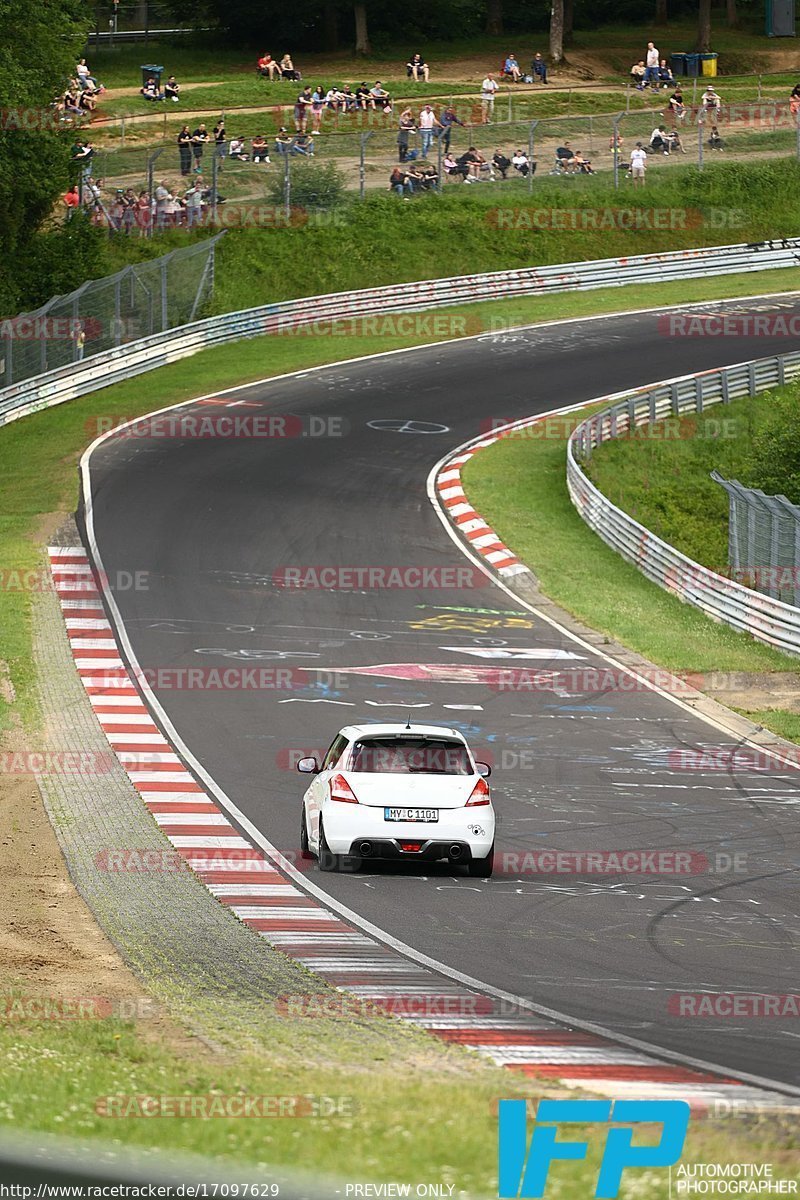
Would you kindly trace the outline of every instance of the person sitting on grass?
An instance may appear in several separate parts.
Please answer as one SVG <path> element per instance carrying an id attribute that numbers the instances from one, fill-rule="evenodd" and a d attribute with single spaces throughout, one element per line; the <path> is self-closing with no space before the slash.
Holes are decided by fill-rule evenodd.
<path id="1" fill-rule="evenodd" d="M 275 145 L 276 153 L 281 154 L 285 154 L 289 152 L 293 143 L 293 139 L 286 127 L 281 126 L 276 136 L 276 141 Z"/>
<path id="2" fill-rule="evenodd" d="M 280 68 L 278 64 L 268 52 L 264 52 L 257 62 L 257 70 L 259 75 L 264 78 L 269 78 L 271 82 L 276 75 L 280 75 Z"/>
<path id="3" fill-rule="evenodd" d="M 240 137 L 231 138 L 229 149 L 229 158 L 244 162 L 249 161 L 249 153 L 247 152 L 246 143 L 244 139 Z"/>
<path id="4" fill-rule="evenodd" d="M 78 97 L 78 107 L 82 113 L 91 115 L 95 110 L 97 106 L 97 102 L 89 91 L 82 91 Z"/>
<path id="5" fill-rule="evenodd" d="M 531 68 L 531 73 L 535 83 L 539 78 L 543 84 L 548 84 L 547 73 L 547 66 L 545 60 L 540 52 L 536 52 L 532 61 Z"/>
<path id="6" fill-rule="evenodd" d="M 418 81 L 422 78 L 426 83 L 429 78 L 429 68 L 422 56 L 418 53 L 414 53 L 409 61 L 406 65 L 408 77 Z"/>
<path id="7" fill-rule="evenodd" d="M 268 144 L 264 135 L 257 135 L 252 140 L 252 149 L 253 163 L 256 164 L 263 162 L 269 165 L 270 161 Z"/>
<path id="8" fill-rule="evenodd" d="M 800 110 L 800 83 L 796 83 L 789 94 L 789 112 L 795 117 Z"/>
<path id="9" fill-rule="evenodd" d="M 405 168 L 399 165 L 393 168 L 389 178 L 389 189 L 395 191 L 398 195 L 404 196 L 406 192 L 413 192 L 413 185 Z"/>
<path id="10" fill-rule="evenodd" d="M 465 179 L 469 172 L 468 164 L 456 160 L 452 153 L 448 152 L 443 159 L 443 169 L 446 174 L 458 178 Z"/>
<path id="11" fill-rule="evenodd" d="M 480 152 L 472 145 L 466 152 L 459 157 L 458 162 L 466 165 L 468 169 L 468 173 L 464 182 L 475 182 L 480 181 L 482 167 L 486 165 L 486 160 Z"/>
<path id="12" fill-rule="evenodd" d="M 710 129 L 710 134 L 708 142 L 708 148 L 722 152 L 724 148 L 724 143 L 721 137 L 716 123 L 712 123 Z"/>
<path id="13" fill-rule="evenodd" d="M 670 150 L 665 126 L 661 125 L 653 129 L 650 139 L 650 146 L 653 151 L 662 153 L 669 156 Z"/>
<path id="14" fill-rule="evenodd" d="M 312 137 L 306 133 L 299 133 L 295 136 L 291 149 L 291 153 L 303 156 L 314 156 L 314 142 Z"/>
<path id="15" fill-rule="evenodd" d="M 164 87 L 165 98 L 174 102 L 179 102 L 179 96 L 180 86 L 174 75 L 170 75 Z"/>
<path id="16" fill-rule="evenodd" d="M 512 165 L 511 159 L 506 156 L 501 150 L 497 149 L 493 154 L 492 161 L 493 168 L 498 172 L 504 181 L 507 177 L 507 173 Z"/>
<path id="17" fill-rule="evenodd" d="M 640 60 L 631 67 L 630 74 L 631 81 L 638 90 L 644 90 L 645 82 L 644 84 L 646 69 L 644 60 Z"/>
<path id="18" fill-rule="evenodd" d="M 521 73 L 518 62 L 514 54 L 509 54 L 506 59 L 503 66 L 503 75 L 511 78 L 514 83 L 519 82 L 521 78 Z"/>
<path id="19" fill-rule="evenodd" d="M 370 107 L 370 90 L 365 81 L 362 81 L 356 90 L 355 94 L 358 107 L 364 110 Z"/>
<path id="20" fill-rule="evenodd" d="M 290 54 L 287 51 L 281 59 L 280 66 L 281 78 L 285 80 L 298 81 L 302 80 L 301 73 L 295 68 Z"/>
<path id="21" fill-rule="evenodd" d="M 369 91 L 369 96 L 372 108 L 380 107 L 386 115 L 390 113 L 392 108 L 392 102 L 390 94 L 384 90 L 380 80 L 376 80 L 375 84 Z"/>
<path id="22" fill-rule="evenodd" d="M 159 88 L 158 82 L 155 77 L 150 76 L 140 90 L 141 95 L 148 101 L 160 101 L 164 100 L 164 94 Z"/>
<path id="23" fill-rule="evenodd" d="M 576 171 L 583 174 L 593 175 L 596 173 L 593 168 L 590 160 L 585 159 L 580 150 L 576 150 L 574 155 L 573 162 Z"/>

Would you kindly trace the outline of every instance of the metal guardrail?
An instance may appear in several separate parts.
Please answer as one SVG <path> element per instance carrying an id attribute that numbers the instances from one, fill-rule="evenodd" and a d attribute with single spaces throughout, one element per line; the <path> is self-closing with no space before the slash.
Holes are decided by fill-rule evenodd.
<path id="1" fill-rule="evenodd" d="M 489 300 L 624 285 L 628 283 L 657 282 L 797 266 L 800 262 L 800 237 L 776 241 L 527 268 L 519 270 L 441 279 L 305 298 L 219 315 L 138 340 L 0 390 L 0 425 L 178 360 L 211 347 L 246 338 L 284 332 L 320 322 L 413 311 Z"/>
<path id="2" fill-rule="evenodd" d="M 722 369 L 702 372 L 607 398 L 616 402 L 580 423 L 571 434 L 567 448 L 567 483 L 572 503 L 588 526 L 605 542 L 652 581 L 717 620 L 785 652 L 800 655 L 800 609 L 753 590 L 688 558 L 613 504 L 585 475 L 580 463 L 590 460 L 593 449 L 605 442 L 667 417 L 699 413 L 712 405 L 726 403 L 780 385 L 800 376 L 800 351 L 781 356 L 746 362 Z"/>

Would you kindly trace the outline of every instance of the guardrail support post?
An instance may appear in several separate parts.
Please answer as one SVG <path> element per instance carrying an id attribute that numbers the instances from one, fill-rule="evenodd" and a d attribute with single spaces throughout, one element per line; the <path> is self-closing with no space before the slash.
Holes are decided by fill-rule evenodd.
<path id="1" fill-rule="evenodd" d="M 672 383 L 670 387 L 670 403 L 672 413 L 677 416 L 680 414 L 680 402 L 679 389 L 677 383 Z"/>
<path id="2" fill-rule="evenodd" d="M 703 376 L 696 376 L 695 381 L 695 409 L 698 414 L 703 414 Z"/>
<path id="3" fill-rule="evenodd" d="M 726 369 L 721 372 L 721 389 L 722 403 L 726 404 L 730 403 L 729 377 Z"/>
<path id="4" fill-rule="evenodd" d="M 777 362 L 778 386 L 784 386 L 786 382 L 785 361 L 783 356 L 777 356 Z"/>
<path id="5" fill-rule="evenodd" d="M 748 394 L 753 397 L 756 393 L 756 387 L 755 364 L 751 362 L 748 365 Z"/>
<path id="6" fill-rule="evenodd" d="M 654 424 L 657 418 L 656 409 L 656 395 L 654 392 L 650 392 L 647 397 L 648 407 L 648 419 L 650 424 Z"/>
<path id="7" fill-rule="evenodd" d="M 629 398 L 627 401 L 628 423 L 629 434 L 634 432 L 636 425 L 636 402 L 634 398 Z"/>
<path id="8" fill-rule="evenodd" d="M 168 258 L 161 263 L 160 275 L 161 295 L 161 327 L 162 331 L 166 331 L 169 327 L 168 304 L 167 271 Z"/>

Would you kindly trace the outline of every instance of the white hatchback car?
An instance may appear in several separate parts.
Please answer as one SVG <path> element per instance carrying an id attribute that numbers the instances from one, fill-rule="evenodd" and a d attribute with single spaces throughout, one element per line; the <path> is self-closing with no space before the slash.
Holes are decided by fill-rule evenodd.
<path id="1" fill-rule="evenodd" d="M 471 876 L 489 878 L 493 868 L 495 815 L 487 782 L 491 767 L 474 760 L 465 738 L 454 729 L 428 725 L 377 724 L 345 726 L 335 738 L 320 764 L 312 756 L 298 761 L 297 770 L 315 776 L 303 798 L 301 824 L 301 852 L 306 858 L 316 855 L 323 871 L 339 870 L 344 858 L 365 859 L 447 860 L 452 864 L 463 863 Z"/>

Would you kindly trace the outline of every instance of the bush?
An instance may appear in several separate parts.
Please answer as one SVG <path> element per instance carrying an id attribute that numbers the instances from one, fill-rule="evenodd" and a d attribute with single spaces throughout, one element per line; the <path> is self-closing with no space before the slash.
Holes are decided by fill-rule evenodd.
<path id="1" fill-rule="evenodd" d="M 293 158 L 290 163 L 291 175 L 291 204 L 310 209 L 333 209 L 342 202 L 345 190 L 345 181 L 343 175 L 333 163 L 319 164 Z M 277 205 L 283 204 L 284 194 L 283 162 L 279 157 L 276 162 L 280 169 L 271 177 L 267 185 L 267 190 L 270 200 Z"/>
<path id="2" fill-rule="evenodd" d="M 747 463 L 747 485 L 758 488 L 770 495 L 784 495 L 795 504 L 800 503 L 800 395 L 795 387 L 791 392 L 775 399 L 765 417 L 754 434 Z"/>

